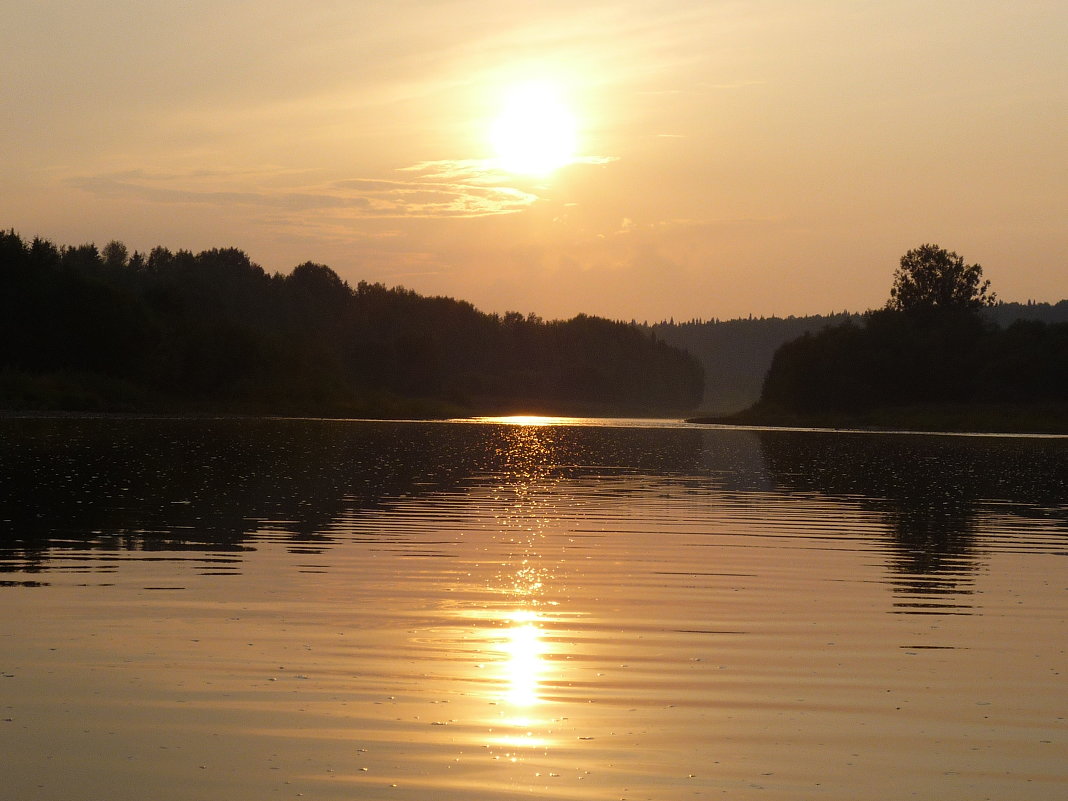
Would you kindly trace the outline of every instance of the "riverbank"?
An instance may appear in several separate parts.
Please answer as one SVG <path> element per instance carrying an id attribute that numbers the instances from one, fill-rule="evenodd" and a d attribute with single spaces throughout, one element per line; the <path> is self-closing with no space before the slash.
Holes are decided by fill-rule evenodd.
<path id="1" fill-rule="evenodd" d="M 870 429 L 994 433 L 1068 434 L 1068 404 L 937 404 L 879 408 L 855 412 L 823 412 L 799 413 L 772 406 L 758 404 L 735 414 L 720 416 L 701 416 L 690 418 L 688 422 L 719 425 Z"/>
<path id="2" fill-rule="evenodd" d="M 125 380 L 83 372 L 58 372 L 37 374 L 8 370 L 0 372 L 0 416 L 87 416 L 108 415 L 215 417 L 296 417 L 362 419 L 444 419 L 464 417 L 524 415 L 579 417 L 678 417 L 679 409 L 655 409 L 647 406 L 576 401 L 504 398 L 482 394 L 463 398 L 409 397 L 382 389 L 316 391 L 297 386 L 287 395 L 272 387 L 262 391 L 247 389 L 231 397 L 180 397 Z"/>
<path id="3" fill-rule="evenodd" d="M 5 371 L 0 374 L 0 415 L 22 414 L 71 415 L 124 414 L 178 416 L 294 416 L 356 418 L 445 418 L 457 416 L 465 412 L 464 405 L 441 399 L 400 396 L 390 392 L 369 390 L 359 393 L 302 392 L 300 386 L 288 397 L 275 391 L 258 393 L 250 391 L 241 396 L 226 398 L 178 397 L 128 381 L 91 373 L 58 372 L 39 374 Z"/>

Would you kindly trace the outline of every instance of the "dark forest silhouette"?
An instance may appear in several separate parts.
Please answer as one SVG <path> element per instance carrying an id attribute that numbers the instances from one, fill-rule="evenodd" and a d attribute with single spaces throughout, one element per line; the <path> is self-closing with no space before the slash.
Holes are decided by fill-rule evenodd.
<path id="1" fill-rule="evenodd" d="M 711 413 L 726 414 L 744 409 L 759 400 L 766 374 L 779 347 L 806 334 L 815 334 L 826 328 L 840 326 L 850 321 L 859 326 L 864 324 L 866 314 L 841 312 L 824 315 L 754 317 L 722 320 L 717 319 L 659 322 L 648 327 L 660 338 L 673 345 L 687 350 L 700 360 L 705 371 L 706 389 L 702 409 Z M 1001 302 L 981 310 L 980 318 L 1000 328 L 1007 328 L 1018 321 L 1051 324 L 1068 322 L 1068 299 L 1053 303 L 1029 301 L 1025 303 Z"/>
<path id="2" fill-rule="evenodd" d="M 307 262 L 285 275 L 267 273 L 243 252 L 229 247 L 196 253 L 155 248 L 146 256 L 113 241 L 101 250 L 93 245 L 62 247 L 38 238 L 28 243 L 11 230 L 0 234 L 0 407 L 34 409 L 195 411 L 368 416 L 525 412 L 651 414 L 695 409 L 702 396 L 703 375 L 698 361 L 639 327 L 584 315 L 565 321 L 545 321 L 533 315 L 484 313 L 465 302 L 362 281 L 352 288 L 327 266 Z"/>
<path id="3" fill-rule="evenodd" d="M 978 265 L 966 265 L 960 257 L 934 245 L 924 245 L 903 256 L 887 306 L 787 341 L 776 350 L 757 405 L 739 418 L 749 422 L 862 423 L 1004 430 L 1065 430 L 1068 405 L 1068 324 L 1019 319 L 1002 328 L 991 313 L 999 309 Z"/>

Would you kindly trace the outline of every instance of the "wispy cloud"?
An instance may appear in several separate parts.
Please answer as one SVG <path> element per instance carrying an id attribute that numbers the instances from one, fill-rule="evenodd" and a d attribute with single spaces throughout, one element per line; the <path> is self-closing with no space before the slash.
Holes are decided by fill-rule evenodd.
<path id="1" fill-rule="evenodd" d="M 369 179 L 361 178 L 336 181 L 331 184 L 332 190 L 344 193 L 353 192 L 368 200 L 376 213 L 407 217 L 477 217 L 520 212 L 539 200 L 537 193 L 509 185 L 482 160 L 446 160 L 420 163 L 399 169 L 397 179 Z"/>
<path id="2" fill-rule="evenodd" d="M 526 209 L 539 199 L 537 193 L 510 185 L 476 162 L 429 162 L 398 170 L 398 178 L 356 178 L 277 188 L 278 176 L 265 172 L 258 175 L 246 173 L 151 173 L 143 171 L 125 171 L 70 178 L 69 185 L 101 197 L 131 199 L 160 205 L 175 204 L 255 208 L 265 211 L 313 214 L 319 212 L 343 213 L 349 217 L 386 218 L 463 218 L 515 213 Z"/>
<path id="3" fill-rule="evenodd" d="M 465 185 L 486 185 L 516 182 L 516 176 L 501 168 L 494 159 L 441 160 L 421 162 L 400 170 L 422 175 L 425 180 L 436 181 L 455 181 Z M 616 161 L 617 157 L 593 156 L 579 156 L 569 159 L 564 168 L 578 165 L 602 165 Z"/>
<path id="4" fill-rule="evenodd" d="M 201 204 L 225 206 L 256 206 L 273 209 L 287 209 L 293 211 L 353 207 L 358 208 L 368 206 L 367 200 L 359 197 L 346 198 L 342 196 L 305 191 L 231 191 L 203 188 L 186 188 L 175 185 L 189 180 L 195 176 L 153 176 L 142 174 L 134 177 L 103 175 L 74 178 L 69 181 L 75 187 L 102 197 L 127 198 L 162 204 Z"/>
<path id="5" fill-rule="evenodd" d="M 361 177 L 309 183 L 306 174 L 269 170 L 162 172 L 127 170 L 70 178 L 69 185 L 101 197 L 130 199 L 162 205 L 175 204 L 237 207 L 297 215 L 329 214 L 350 219 L 467 218 L 518 213 L 540 200 L 539 190 L 498 168 L 492 160 L 432 160 L 397 169 L 392 177 Z M 578 157 L 571 165 L 601 165 L 615 160 L 608 157 Z"/>

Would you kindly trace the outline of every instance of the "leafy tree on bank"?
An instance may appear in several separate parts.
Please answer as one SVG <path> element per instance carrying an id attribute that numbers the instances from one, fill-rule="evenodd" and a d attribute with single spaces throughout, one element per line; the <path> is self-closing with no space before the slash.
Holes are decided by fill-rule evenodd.
<path id="1" fill-rule="evenodd" d="M 933 244 L 925 244 L 904 253 L 895 272 L 887 308 L 902 312 L 959 311 L 974 311 L 996 304 L 996 294 L 987 292 L 991 282 L 982 280 L 982 268 L 979 264 L 966 265 L 959 255 Z"/>

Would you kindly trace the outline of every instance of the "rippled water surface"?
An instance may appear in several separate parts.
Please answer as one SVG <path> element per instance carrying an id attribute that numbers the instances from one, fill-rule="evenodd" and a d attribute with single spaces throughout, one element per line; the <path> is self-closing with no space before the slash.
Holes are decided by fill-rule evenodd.
<path id="1" fill-rule="evenodd" d="M 250 801 L 271 798 L 496 801 L 506 799 L 983 799 L 1035 801 L 1068 797 L 1068 442 L 1064 439 L 733 430 L 637 421 L 374 422 L 267 420 L 8 420 L 0 428 L 0 798 L 22 801 Z"/>

